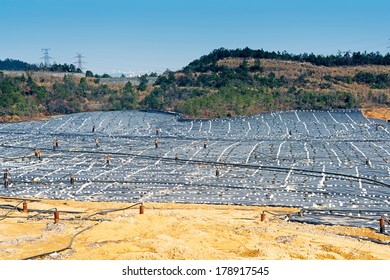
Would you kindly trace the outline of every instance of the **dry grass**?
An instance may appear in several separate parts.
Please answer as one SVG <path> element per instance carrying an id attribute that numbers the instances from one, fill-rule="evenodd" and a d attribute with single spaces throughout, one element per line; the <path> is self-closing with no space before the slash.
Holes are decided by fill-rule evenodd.
<path id="1" fill-rule="evenodd" d="M 9 116 L 4 116 L 0 117 L 0 122 L 23 122 L 30 121 L 49 120 L 55 118 L 57 118 L 62 116 L 64 115 L 53 115 L 49 116 L 41 113 L 42 114 L 38 114 L 31 116 L 15 116 L 17 115 Z"/>
<path id="2" fill-rule="evenodd" d="M 375 95 L 376 94 L 383 93 L 387 94 L 390 100 L 390 89 L 372 89 L 366 85 L 359 84 L 355 82 L 350 83 L 340 82 L 329 83 L 329 82 L 323 78 L 327 75 L 331 76 L 354 77 L 359 72 L 370 72 L 375 74 L 386 73 L 390 74 L 390 66 L 377 66 L 373 65 L 363 66 L 350 66 L 334 67 L 316 66 L 310 63 L 278 60 L 270 59 L 260 59 L 261 64 L 264 69 L 263 75 L 267 75 L 272 72 L 278 77 L 284 76 L 291 82 L 286 86 L 289 87 L 293 85 L 291 81 L 295 81 L 303 74 L 307 83 L 301 86 L 302 89 L 307 90 L 312 90 L 318 92 L 340 91 L 345 92 L 352 92 L 365 97 L 370 92 Z M 242 59 L 236 58 L 226 58 L 218 62 L 219 65 L 226 65 L 230 67 L 237 67 L 242 63 Z M 248 59 L 248 65 L 251 66 L 255 63 L 255 59 Z"/>
<path id="3" fill-rule="evenodd" d="M 390 120 L 390 108 L 386 107 L 373 107 L 371 108 L 364 108 L 362 109 L 362 113 L 366 116 L 370 118 L 379 119 L 387 121 Z"/>

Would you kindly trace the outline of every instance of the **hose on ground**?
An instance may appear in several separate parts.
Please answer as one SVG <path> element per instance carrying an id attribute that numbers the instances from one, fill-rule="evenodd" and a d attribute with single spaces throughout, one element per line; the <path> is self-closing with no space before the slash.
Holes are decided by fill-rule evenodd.
<path id="1" fill-rule="evenodd" d="M 8 215 L 12 212 L 16 210 L 21 203 L 23 203 L 23 201 L 20 202 L 12 208 L 10 209 L 12 210 L 10 210 L 0 218 L 0 222 L 1 221 L 7 218 Z"/>
<path id="2" fill-rule="evenodd" d="M 43 257 L 47 255 L 53 254 L 54 253 L 58 253 L 72 248 L 73 243 L 76 237 L 80 234 L 90 229 L 91 229 L 98 224 L 98 223 L 96 224 L 88 227 L 78 232 L 72 237 L 70 242 L 66 247 L 56 250 L 48 252 L 43 253 L 25 258 L 21 259 L 24 260 L 29 260 Z"/>
<path id="3" fill-rule="evenodd" d="M 382 245 L 390 245 L 390 242 L 387 242 L 372 238 L 357 236 L 341 234 L 338 234 L 336 235 L 348 237 L 360 240 L 367 241 Z"/>
<path id="4" fill-rule="evenodd" d="M 68 249 L 71 249 L 73 242 L 77 235 L 81 234 L 83 232 L 92 228 L 105 220 L 99 220 L 95 225 L 91 226 L 88 227 L 76 233 L 72 238 L 68 246 L 65 247 L 60 249 L 40 254 L 29 257 L 22 259 L 23 260 L 27 260 L 39 258 L 48 255 L 64 251 Z M 129 206 L 121 208 L 115 209 L 109 209 L 100 211 L 92 214 L 86 217 L 81 219 L 82 220 L 91 220 L 90 218 L 96 215 L 103 215 L 109 213 L 126 210 L 141 204 L 143 203 L 136 203 Z"/>
<path id="5" fill-rule="evenodd" d="M 270 221 L 281 218 L 282 217 L 286 218 L 287 216 L 288 220 L 291 216 L 295 215 L 298 215 L 299 217 L 299 212 L 291 212 L 277 213 L 266 210 L 264 210 L 263 213 L 267 213 L 273 216 L 273 217 L 269 219 Z"/>
<path id="6" fill-rule="evenodd" d="M 100 211 L 92 214 L 82 219 L 85 219 L 83 220 L 89 219 L 93 216 L 98 215 L 104 215 L 108 213 L 120 211 L 126 210 L 142 204 L 143 203 L 139 202 L 134 204 L 133 204 L 127 207 L 116 209 L 109 209 Z"/>
<path id="7" fill-rule="evenodd" d="M 310 176 L 316 176 L 341 177 L 355 181 L 361 180 L 368 184 L 375 184 L 380 185 L 384 187 L 390 188 L 390 184 L 374 179 L 369 178 L 365 177 L 326 171 L 313 170 L 298 168 L 278 167 L 280 166 L 261 165 L 253 164 L 228 162 L 210 161 L 204 160 L 182 159 L 174 160 L 176 159 L 158 156 L 144 155 L 135 154 L 131 153 L 115 152 L 110 152 L 111 155 L 127 156 L 137 158 L 156 160 L 160 160 L 164 161 L 188 163 L 197 164 L 201 164 L 217 166 L 226 166 L 243 168 L 254 169 L 258 169 L 260 168 L 264 170 L 278 172 L 290 172 L 290 171 L 303 174 Z M 104 154 L 106 153 L 95 151 L 71 150 L 65 150 L 62 152 L 76 153 L 99 154 Z M 10 148 L 31 149 L 31 147 L 19 146 L 8 145 L 4 145 L 3 147 Z M 42 150 L 46 150 L 43 147 Z"/>

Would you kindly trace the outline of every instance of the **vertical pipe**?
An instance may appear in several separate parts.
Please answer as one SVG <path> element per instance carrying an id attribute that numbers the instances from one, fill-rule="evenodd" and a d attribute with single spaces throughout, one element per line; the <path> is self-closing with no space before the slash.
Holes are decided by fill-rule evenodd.
<path id="1" fill-rule="evenodd" d="M 382 216 L 379 221 L 380 223 L 380 233 L 383 233 L 384 235 L 385 231 L 385 224 L 384 219 Z"/>
<path id="2" fill-rule="evenodd" d="M 25 200 L 23 203 L 23 213 L 27 213 L 28 212 L 27 203 Z"/>
<path id="3" fill-rule="evenodd" d="M 140 214 L 144 214 L 144 206 L 142 203 L 140 206 Z"/>
<path id="4" fill-rule="evenodd" d="M 58 213 L 57 208 L 54 212 L 54 224 L 60 223 L 59 222 L 59 211 Z"/>
<path id="5" fill-rule="evenodd" d="M 263 212 L 261 215 L 261 221 L 265 221 L 266 215 L 264 211 Z"/>

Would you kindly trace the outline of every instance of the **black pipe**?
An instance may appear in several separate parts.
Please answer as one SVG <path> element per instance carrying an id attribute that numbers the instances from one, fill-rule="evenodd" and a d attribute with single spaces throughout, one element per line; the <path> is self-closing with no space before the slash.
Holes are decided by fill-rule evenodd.
<path id="1" fill-rule="evenodd" d="M 379 185 L 390 188 L 390 184 L 385 183 L 374 179 L 351 175 L 333 172 L 325 171 L 310 170 L 306 169 L 284 167 L 265 165 L 245 164 L 213 161 L 186 159 L 178 159 L 177 161 L 173 158 L 169 158 L 156 156 L 145 155 L 141 155 L 129 153 L 125 153 L 111 152 L 112 155 L 119 155 L 131 157 L 136 158 L 136 157 L 144 159 L 158 160 L 172 162 L 177 162 L 196 164 L 201 164 L 217 166 L 227 166 L 243 168 L 254 169 L 260 169 L 268 171 L 283 172 L 283 173 L 292 171 L 295 172 L 299 172 L 305 175 L 317 174 L 331 176 L 348 178 L 354 181 L 358 181 L 360 180 L 366 183 Z M 75 153 L 98 154 L 106 154 L 107 152 L 88 151 L 74 150 L 68 150 L 63 152 Z M 24 147 L 10 146 L 8 145 L 4 147 L 8 147 L 26 149 L 33 149 L 30 147 Z M 52 150 L 44 148 L 40 150 Z"/>

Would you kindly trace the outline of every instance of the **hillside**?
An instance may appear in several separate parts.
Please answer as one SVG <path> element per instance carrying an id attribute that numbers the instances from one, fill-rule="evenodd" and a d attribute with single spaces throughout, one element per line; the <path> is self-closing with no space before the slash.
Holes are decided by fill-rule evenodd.
<path id="1" fill-rule="evenodd" d="M 108 82 L 96 77 L 84 77 L 81 73 L 61 75 L 56 73 L 43 77 L 30 71 L 17 75 L 7 72 L 0 72 L 0 119 L 7 121 L 28 119 L 33 116 L 40 117 L 86 111 L 138 109 L 154 109 L 180 112 L 189 117 L 221 117 L 245 115 L 277 110 L 302 109 L 363 108 L 386 107 L 390 106 L 390 55 L 382 56 L 378 54 L 355 53 L 351 55 L 335 56 L 294 55 L 265 52 L 261 50 L 232 50 L 218 49 L 192 62 L 181 70 L 176 72 L 167 71 L 162 75 L 156 78 L 145 75 L 134 81 L 121 80 L 116 83 L 114 78 Z"/>
<path id="2" fill-rule="evenodd" d="M 326 66 L 303 62 L 274 59 L 236 58 L 229 57 L 202 64 L 202 66 L 188 67 L 176 73 L 169 73 L 158 79 L 156 83 L 159 87 L 155 88 L 147 99 L 146 104 L 152 108 L 179 111 L 189 116 L 218 117 L 253 114 L 266 111 L 293 109 L 316 109 L 385 107 L 389 105 L 390 85 L 390 66 L 382 65 Z"/>

